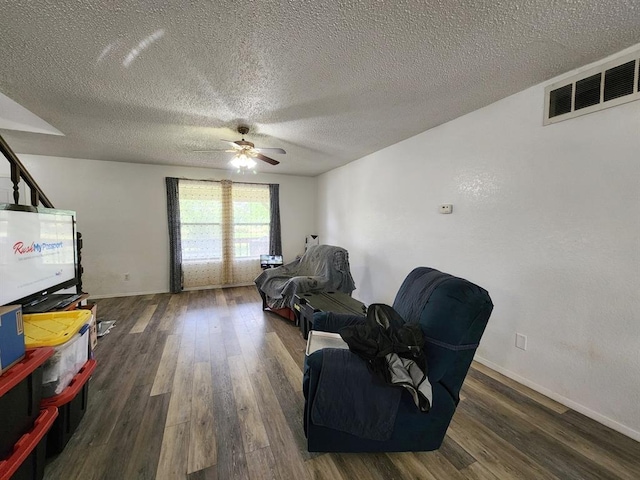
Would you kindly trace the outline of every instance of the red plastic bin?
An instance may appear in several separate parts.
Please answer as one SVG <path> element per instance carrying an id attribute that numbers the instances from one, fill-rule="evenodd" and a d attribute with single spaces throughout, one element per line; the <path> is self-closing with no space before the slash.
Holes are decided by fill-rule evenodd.
<path id="1" fill-rule="evenodd" d="M 89 391 L 89 379 L 98 364 L 94 359 L 87 361 L 80 370 L 74 377 L 69 385 L 63 392 L 56 396 L 46 398 L 42 400 L 41 407 L 57 407 L 59 411 L 59 416 L 54 423 L 47 437 L 47 448 L 46 453 L 48 457 L 62 452 L 68 442 L 80 423 L 87 408 Z"/>
<path id="2" fill-rule="evenodd" d="M 25 353 L 25 358 L 6 371 L 0 378 L 0 459 L 5 459 L 11 452 L 15 444 L 21 437 L 32 429 L 35 421 L 40 413 L 40 405 L 42 390 L 42 384 L 43 366 L 45 362 L 54 352 L 53 348 L 48 347 L 28 350 Z"/>
<path id="3" fill-rule="evenodd" d="M 0 461 L 0 480 L 40 480 L 44 477 L 46 441 L 46 436 L 55 420 L 58 415 L 58 411 L 56 407 L 50 407 L 40 412 L 42 413 L 36 418 L 35 425 L 32 431 L 22 436 L 15 445 L 12 453 L 6 460 Z"/>

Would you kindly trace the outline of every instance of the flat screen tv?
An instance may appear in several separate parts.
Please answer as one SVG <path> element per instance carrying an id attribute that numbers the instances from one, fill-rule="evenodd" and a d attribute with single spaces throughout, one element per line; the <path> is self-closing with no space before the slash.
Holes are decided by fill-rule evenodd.
<path id="1" fill-rule="evenodd" d="M 17 304 L 25 305 L 63 289 L 71 287 L 78 283 L 78 273 L 75 216 L 75 212 L 54 209 L 7 204 L 0 204 L 0 305 Z"/>
<path id="2" fill-rule="evenodd" d="M 283 257 L 280 255 L 260 255 L 261 266 L 263 269 L 267 268 L 271 268 L 283 265 Z"/>

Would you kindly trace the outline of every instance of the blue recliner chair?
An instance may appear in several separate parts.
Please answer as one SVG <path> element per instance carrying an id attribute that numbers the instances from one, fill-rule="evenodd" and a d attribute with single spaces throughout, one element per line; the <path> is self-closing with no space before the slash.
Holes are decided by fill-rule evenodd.
<path id="1" fill-rule="evenodd" d="M 308 450 L 314 452 L 387 452 L 436 450 L 440 447 L 459 401 L 459 393 L 493 308 L 492 302 L 487 291 L 469 281 L 446 274 L 432 268 L 418 267 L 409 274 L 398 291 L 393 307 L 407 322 L 419 322 L 426 340 L 425 348 L 428 365 L 428 378 L 432 386 L 432 408 L 426 413 L 419 410 L 408 392 L 402 389 L 394 424 L 387 439 L 381 440 L 365 438 L 314 423 L 312 414 L 319 391 L 318 387 L 323 367 L 323 350 L 318 350 L 305 358 L 303 389 L 305 397 L 304 426 L 308 441 Z M 364 317 L 323 313 L 315 313 L 313 330 L 337 332 L 344 326 L 364 322 Z M 345 368 L 350 368 L 350 363 L 363 376 L 372 375 L 357 362 L 365 362 L 352 352 L 345 352 Z M 342 408 L 340 399 L 335 405 L 335 409 Z M 382 388 L 399 388 L 388 386 Z"/>

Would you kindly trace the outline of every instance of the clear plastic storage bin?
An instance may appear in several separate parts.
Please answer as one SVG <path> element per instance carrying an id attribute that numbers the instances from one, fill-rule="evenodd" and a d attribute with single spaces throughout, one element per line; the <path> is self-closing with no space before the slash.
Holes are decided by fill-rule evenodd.
<path id="1" fill-rule="evenodd" d="M 60 394 L 69 384 L 73 378 L 88 360 L 88 346 L 89 330 L 87 326 L 82 333 L 78 333 L 73 338 L 62 345 L 55 347 L 55 353 L 46 361 L 44 366 L 42 390 L 42 397 L 44 398 Z"/>
<path id="2" fill-rule="evenodd" d="M 44 364 L 42 380 L 42 397 L 45 398 L 60 394 L 66 388 L 88 359 L 89 325 L 92 316 L 90 310 L 75 310 L 67 312 L 57 312 L 40 314 L 24 315 L 25 329 L 25 342 L 28 348 L 50 346 L 54 348 L 54 353 Z"/>

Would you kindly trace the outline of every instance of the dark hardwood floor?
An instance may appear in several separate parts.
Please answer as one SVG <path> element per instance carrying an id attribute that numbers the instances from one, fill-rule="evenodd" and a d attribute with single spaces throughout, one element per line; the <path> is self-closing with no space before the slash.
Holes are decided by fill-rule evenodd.
<path id="1" fill-rule="evenodd" d="M 98 300 L 98 319 L 117 321 L 113 330 L 100 340 L 95 354 L 99 365 L 90 383 L 90 403 L 83 421 L 63 453 L 47 463 L 45 479 L 251 479 L 303 480 L 308 479 L 509 479 L 640 479 L 640 444 L 476 363 L 465 380 L 463 397 L 442 448 L 436 452 L 388 454 L 308 454 L 302 426 L 303 398 L 301 384 L 305 342 L 294 324 L 261 310 L 261 300 L 253 287 L 238 288 Z"/>

